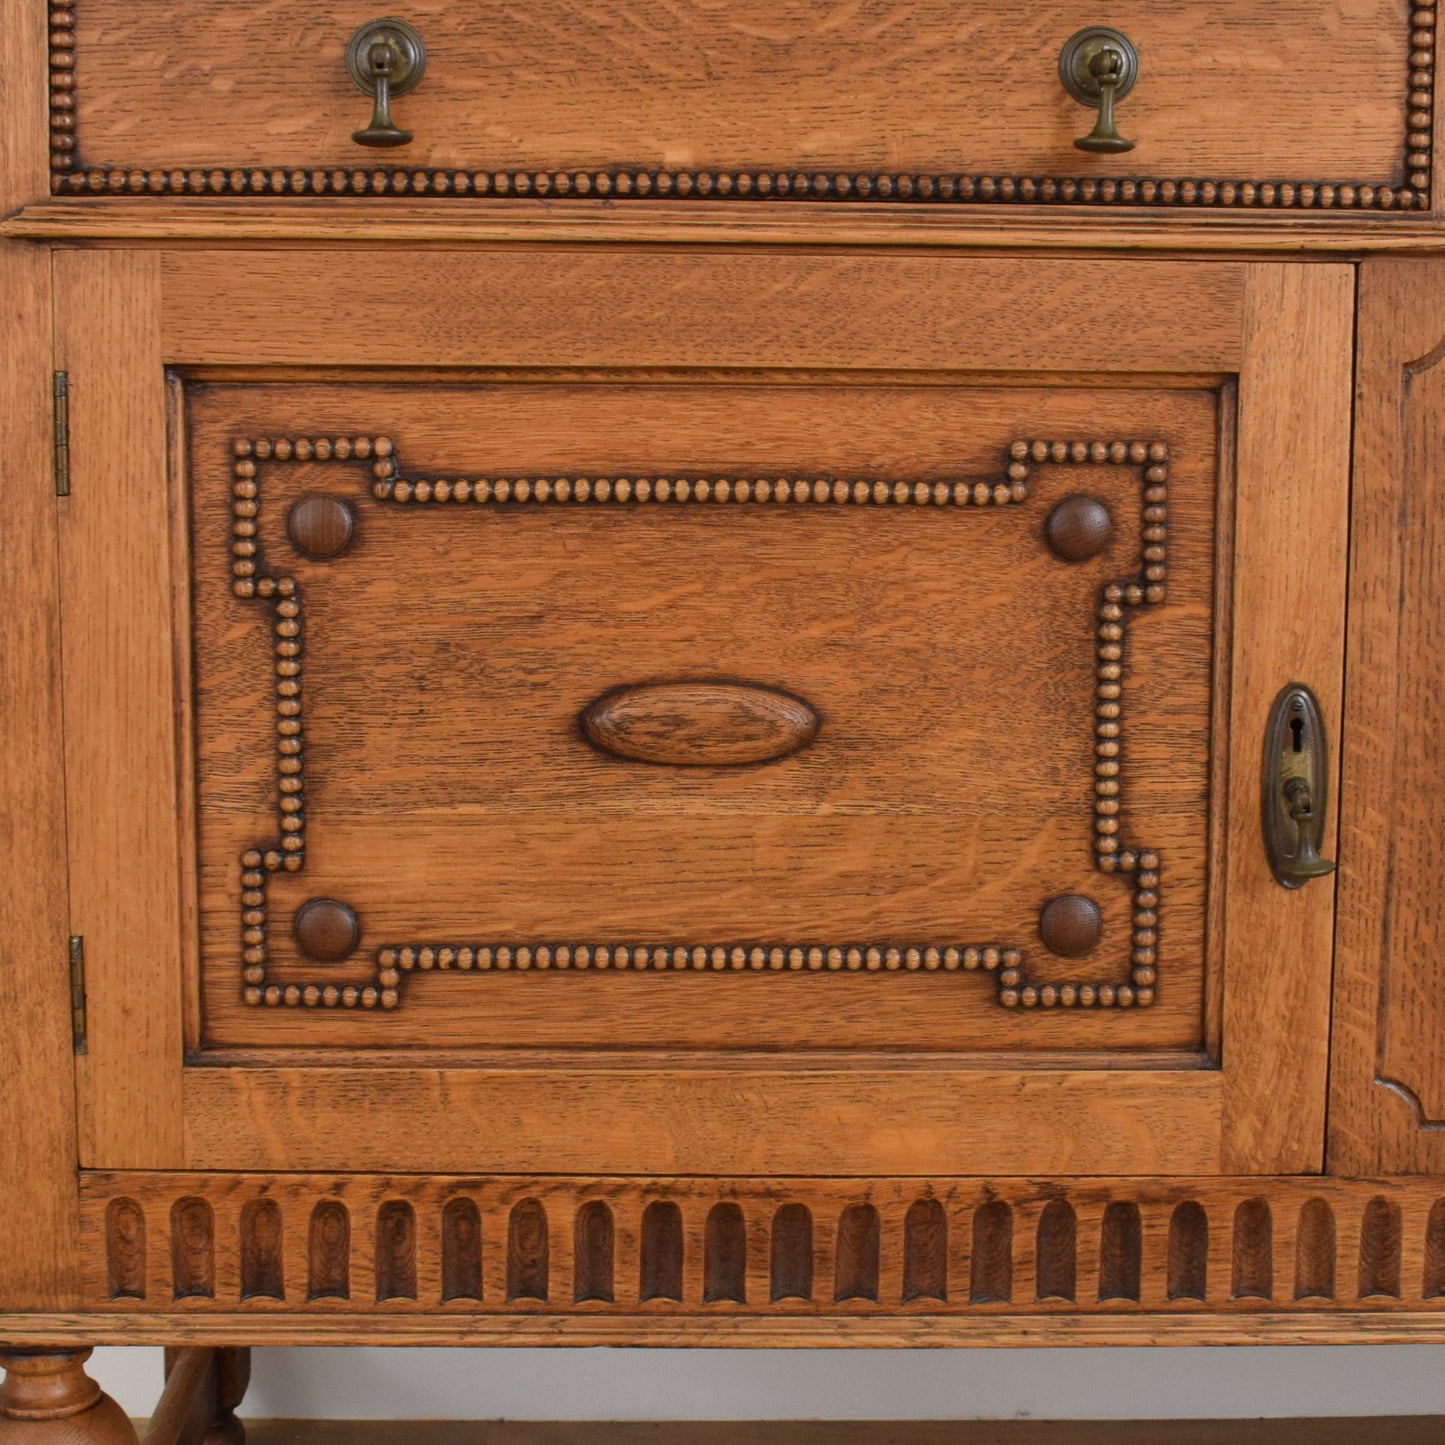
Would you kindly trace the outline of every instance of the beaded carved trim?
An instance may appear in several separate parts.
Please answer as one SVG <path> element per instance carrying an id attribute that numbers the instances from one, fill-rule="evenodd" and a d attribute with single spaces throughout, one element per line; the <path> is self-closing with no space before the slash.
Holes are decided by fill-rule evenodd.
<path id="1" fill-rule="evenodd" d="M 1001 506 L 1027 499 L 1023 473 L 1007 481 L 939 483 L 789 479 L 639 478 L 535 478 L 458 480 L 377 480 L 372 492 L 378 500 L 400 504 L 455 503 L 489 504 L 646 502 L 788 503 L 963 506 Z"/>
<path id="2" fill-rule="evenodd" d="M 1148 1007 L 1156 997 L 1160 858 L 1156 851 L 1125 841 L 1122 832 L 1123 661 L 1127 619 L 1133 609 L 1161 604 L 1166 596 L 1168 447 L 1160 441 L 1016 441 L 1008 449 L 1002 478 L 995 482 L 893 483 L 811 479 L 542 478 L 413 480 L 402 477 L 393 442 L 387 438 L 238 439 L 233 445 L 232 587 L 237 598 L 270 603 L 275 641 L 278 837 L 241 855 L 242 998 L 253 1006 L 395 1009 L 407 977 L 415 972 L 638 971 L 820 972 L 977 972 L 995 976 L 998 1003 L 1013 1009 Z M 1022 949 L 997 945 L 809 944 L 516 944 L 506 943 L 382 945 L 375 950 L 375 979 L 364 984 L 278 983 L 268 978 L 268 878 L 279 872 L 300 873 L 305 859 L 304 747 L 302 682 L 303 610 L 297 579 L 264 570 L 259 554 L 260 465 L 292 462 L 355 461 L 369 464 L 372 498 L 382 505 L 662 505 L 814 505 L 1016 506 L 1028 501 L 1030 471 L 1040 465 L 1112 465 L 1139 468 L 1142 484 L 1141 567 L 1133 577 L 1100 588 L 1096 649 L 1094 853 L 1100 872 L 1129 875 L 1134 887 L 1129 979 L 1121 983 L 1031 981 L 1025 971 Z"/>
<path id="3" fill-rule="evenodd" d="M 1011 175 L 812 172 L 776 169 L 729 171 L 618 168 L 586 171 L 471 171 L 394 167 L 300 169 L 226 167 L 181 169 L 88 168 L 80 156 L 76 120 L 75 8 L 82 0 L 49 0 L 51 191 L 58 195 L 324 196 L 527 197 L 728 199 L 1114 205 L 1308 211 L 1365 210 L 1405 213 L 1427 210 L 1430 204 L 1436 15 L 1435 0 L 1412 0 L 1408 7 L 1410 43 L 1406 127 L 1401 174 L 1395 184 L 1206 178 L 1044 177 Z"/>

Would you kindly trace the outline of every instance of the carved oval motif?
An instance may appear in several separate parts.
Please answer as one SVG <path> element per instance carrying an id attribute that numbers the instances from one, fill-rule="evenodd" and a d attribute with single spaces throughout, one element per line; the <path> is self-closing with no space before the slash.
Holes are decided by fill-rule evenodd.
<path id="1" fill-rule="evenodd" d="M 604 694 L 585 709 L 581 721 L 586 738 L 599 748 L 627 760 L 684 766 L 738 766 L 775 760 L 787 756 L 811 742 L 819 728 L 819 717 L 809 705 L 787 694 L 757 685 L 715 682 L 680 682 L 630 686 Z"/>

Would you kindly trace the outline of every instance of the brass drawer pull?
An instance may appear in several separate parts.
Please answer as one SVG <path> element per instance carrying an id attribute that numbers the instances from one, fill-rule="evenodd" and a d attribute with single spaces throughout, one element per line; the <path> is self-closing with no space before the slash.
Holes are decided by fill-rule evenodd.
<path id="1" fill-rule="evenodd" d="M 358 144 L 373 147 L 392 147 L 408 144 L 414 136 L 396 124 L 391 114 L 391 99 L 408 93 L 419 83 L 425 70 L 426 50 L 420 36 L 412 26 L 394 17 L 370 21 L 355 32 L 347 47 L 346 63 L 349 74 L 360 90 L 373 96 L 373 114 L 367 126 L 353 133 L 352 138 Z"/>
<path id="2" fill-rule="evenodd" d="M 1334 872 L 1336 864 L 1318 854 L 1324 837 L 1327 796 L 1328 756 L 1323 718 L 1317 698 L 1308 687 L 1297 684 L 1284 688 L 1273 705 L 1266 732 L 1262 792 L 1264 841 L 1272 873 L 1283 887 L 1293 889 Z"/>
<path id="3" fill-rule="evenodd" d="M 1134 149 L 1135 142 L 1120 136 L 1115 124 L 1114 106 L 1132 90 L 1139 74 L 1139 56 L 1132 42 L 1120 32 L 1109 27 L 1093 26 L 1080 31 L 1067 41 L 1060 56 L 1059 69 L 1064 88 L 1078 103 L 1098 108 L 1099 114 L 1091 134 L 1073 141 L 1078 149 L 1097 153 L 1120 153 Z"/>

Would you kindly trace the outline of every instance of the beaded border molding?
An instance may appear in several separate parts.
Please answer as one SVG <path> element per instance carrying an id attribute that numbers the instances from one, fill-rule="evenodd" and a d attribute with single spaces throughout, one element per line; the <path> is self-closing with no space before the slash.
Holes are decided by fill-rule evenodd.
<path id="1" fill-rule="evenodd" d="M 1168 445 L 1160 441 L 1016 441 L 1007 448 L 1003 477 L 996 482 L 894 483 L 837 480 L 629 478 L 405 479 L 391 438 L 237 439 L 233 444 L 231 568 L 234 595 L 271 604 L 275 642 L 278 838 L 241 855 L 242 997 L 249 1006 L 395 1009 L 406 977 L 416 972 L 639 971 L 819 972 L 984 971 L 995 976 L 999 1004 L 1023 1009 L 1147 1007 L 1156 999 L 1160 856 L 1123 840 L 1121 775 L 1124 643 L 1129 610 L 1163 603 L 1166 593 Z M 545 945 L 447 944 L 382 945 L 375 951 L 376 979 L 365 984 L 277 983 L 268 979 L 268 877 L 277 873 L 298 873 L 304 868 L 306 832 L 302 679 L 303 623 L 301 588 L 295 577 L 266 571 L 260 553 L 261 465 L 318 462 L 368 463 L 371 498 L 381 505 L 884 505 L 962 507 L 1019 506 L 1028 500 L 1030 469 L 1042 465 L 1112 465 L 1138 468 L 1142 486 L 1140 573 L 1101 586 L 1097 611 L 1096 656 L 1094 853 L 1100 872 L 1132 876 L 1134 887 L 1129 979 L 1123 983 L 1035 982 L 1026 978 L 1022 950 L 998 945 L 798 944 Z"/>
<path id="2" fill-rule="evenodd" d="M 178 169 L 88 168 L 81 159 L 77 121 L 76 0 L 49 0 L 51 193 L 58 195 L 324 196 L 536 197 L 868 201 L 1114 205 L 1308 211 L 1365 210 L 1404 214 L 1427 210 L 1430 204 L 1436 21 L 1435 0 L 1409 0 L 1409 85 L 1402 170 L 1397 184 L 1238 179 L 1049 177 L 999 175 L 809 172 L 786 169 L 730 171 L 618 168 L 582 171 L 470 171 L 417 168 L 212 168 Z"/>

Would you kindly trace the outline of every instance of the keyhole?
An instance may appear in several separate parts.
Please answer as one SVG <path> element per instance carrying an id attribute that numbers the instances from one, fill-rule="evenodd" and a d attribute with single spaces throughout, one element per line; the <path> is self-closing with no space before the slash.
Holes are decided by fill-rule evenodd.
<path id="1" fill-rule="evenodd" d="M 1290 725 L 1293 741 L 1293 752 L 1299 754 L 1303 752 L 1304 722 L 1302 718 L 1296 717 L 1291 720 Z"/>

